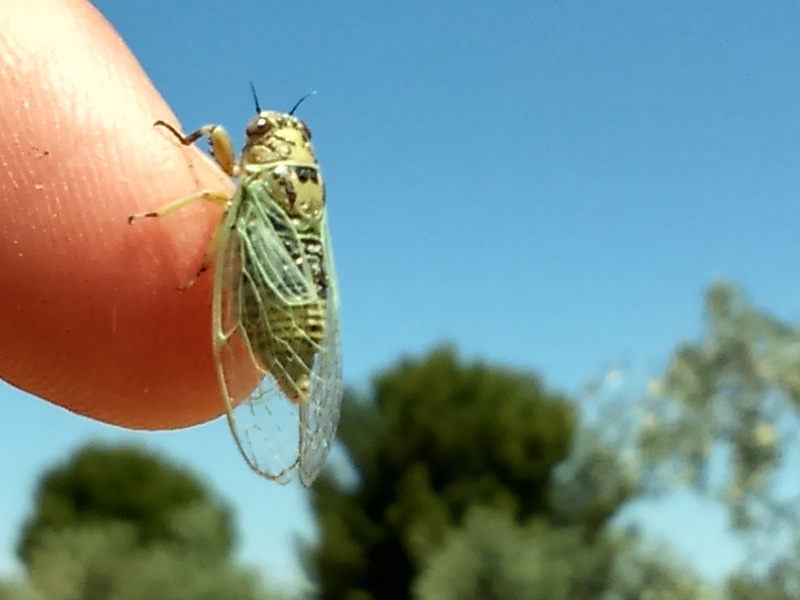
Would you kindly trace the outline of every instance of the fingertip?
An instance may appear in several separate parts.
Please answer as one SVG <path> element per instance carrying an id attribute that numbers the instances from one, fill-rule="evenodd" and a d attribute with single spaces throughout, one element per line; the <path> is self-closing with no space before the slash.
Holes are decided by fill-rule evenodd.
<path id="1" fill-rule="evenodd" d="M 88 417 L 134 428 L 171 428 L 194 424 L 217 416 L 222 409 L 211 352 L 209 276 L 185 294 L 174 289 L 198 268 L 220 210 L 200 203 L 168 218 L 134 220 L 135 214 L 161 205 L 203 187 L 232 188 L 229 180 L 194 148 L 184 148 L 157 131 L 153 122 L 173 115 L 116 32 L 94 8 L 81 1 L 28 0 L 23 7 L 11 3 L 4 8 L 8 24 L 0 43 L 7 61 L 2 74 L 9 84 L 0 95 L 0 120 L 6 132 L 0 145 L 0 163 L 9 166 L 0 173 L 0 195 L 5 217 L 0 223 L 0 334 L 0 376 L 16 386 Z M 46 61 L 58 54 L 57 65 Z"/>

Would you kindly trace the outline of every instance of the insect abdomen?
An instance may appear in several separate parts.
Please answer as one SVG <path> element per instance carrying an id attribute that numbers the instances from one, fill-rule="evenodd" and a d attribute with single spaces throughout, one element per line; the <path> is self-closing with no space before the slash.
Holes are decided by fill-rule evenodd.
<path id="1" fill-rule="evenodd" d="M 287 306 L 273 300 L 261 305 L 251 293 L 250 301 L 246 301 L 245 309 L 247 316 L 242 323 L 254 354 L 274 378 L 284 394 L 293 402 L 302 403 L 308 400 L 311 386 L 310 375 L 315 357 L 319 349 L 324 333 L 325 305 L 324 301 L 318 301 L 306 304 Z"/>

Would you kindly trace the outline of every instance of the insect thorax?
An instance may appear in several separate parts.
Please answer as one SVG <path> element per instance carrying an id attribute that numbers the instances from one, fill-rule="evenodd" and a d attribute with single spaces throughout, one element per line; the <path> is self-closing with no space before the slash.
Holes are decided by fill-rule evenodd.
<path id="1" fill-rule="evenodd" d="M 317 161 L 311 143 L 311 133 L 305 124 L 294 116 L 274 111 L 263 111 L 249 122 L 246 130 L 247 140 L 243 149 L 239 167 L 243 180 L 261 179 L 268 186 L 271 198 L 280 204 L 290 217 L 308 222 L 306 229 L 321 221 L 324 205 L 324 186 Z"/>

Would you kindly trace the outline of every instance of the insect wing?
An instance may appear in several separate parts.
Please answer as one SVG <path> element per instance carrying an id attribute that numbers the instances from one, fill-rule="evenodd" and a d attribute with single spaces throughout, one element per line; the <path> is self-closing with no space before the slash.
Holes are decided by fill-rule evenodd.
<path id="1" fill-rule="evenodd" d="M 301 481 L 308 486 L 315 480 L 323 466 L 335 437 L 340 415 L 343 393 L 339 312 L 338 284 L 334 266 L 327 220 L 323 219 L 321 234 L 324 260 L 324 269 L 328 278 L 328 289 L 325 316 L 324 336 L 314 362 L 311 374 L 311 386 L 312 392 L 309 402 L 300 405 L 300 451 L 299 468 Z"/>
<path id="2" fill-rule="evenodd" d="M 299 463 L 303 483 L 310 486 L 326 458 L 338 421 L 341 391 L 337 302 L 326 302 L 324 336 L 312 364 L 308 365 L 311 392 L 308 402 L 291 402 L 274 373 L 286 373 L 280 379 L 285 383 L 291 379 L 289 365 L 281 364 L 282 351 L 274 345 L 281 335 L 271 328 L 276 321 L 292 323 L 293 307 L 318 301 L 317 292 L 308 270 L 299 267 L 286 248 L 287 228 L 293 229 L 286 217 L 269 196 L 267 187 L 257 179 L 241 183 L 222 228 L 215 277 L 213 308 L 214 346 L 220 383 L 227 410 L 228 421 L 236 443 L 249 466 L 265 477 L 280 482 L 288 482 Z M 330 382 L 335 374 L 336 385 Z M 238 405 L 235 400 L 245 397 Z"/>

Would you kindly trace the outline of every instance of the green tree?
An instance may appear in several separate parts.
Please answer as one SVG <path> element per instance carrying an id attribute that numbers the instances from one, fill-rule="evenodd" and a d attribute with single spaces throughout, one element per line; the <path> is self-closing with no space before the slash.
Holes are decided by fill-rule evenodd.
<path id="1" fill-rule="evenodd" d="M 24 527 L 19 551 L 26 559 L 27 581 L 0 583 L 0 600 L 227 600 L 264 600 L 278 596 L 266 593 L 262 580 L 255 572 L 236 563 L 231 559 L 232 517 L 227 505 L 190 472 L 175 466 L 153 452 L 134 446 L 89 445 L 79 450 L 62 464 L 44 473 L 37 489 L 34 514 Z"/>
<path id="2" fill-rule="evenodd" d="M 194 520 L 201 530 L 196 543 L 158 541 L 143 546 L 139 543 L 136 529 L 132 524 L 108 523 L 63 528 L 43 535 L 28 569 L 31 586 L 41 595 L 42 600 L 168 600 L 265 600 L 267 596 L 258 575 L 221 557 L 213 557 L 198 550 L 200 543 L 209 536 L 203 530 L 207 522 L 196 515 L 176 516 L 176 520 Z"/>
<path id="3" fill-rule="evenodd" d="M 186 531 L 180 527 L 181 519 L 192 513 L 203 515 L 206 535 L 196 546 L 203 553 L 227 558 L 233 545 L 233 534 L 230 508 L 219 499 L 213 496 L 205 485 L 188 471 L 174 466 L 155 454 L 135 446 L 89 445 L 81 449 L 64 463 L 46 472 L 40 480 L 35 496 L 33 514 L 24 525 L 17 548 L 18 556 L 30 567 L 35 552 L 42 544 L 45 535 L 64 529 L 84 526 L 123 525 L 128 527 L 136 543 L 143 546 L 157 542 L 187 542 Z"/>
<path id="4" fill-rule="evenodd" d="M 675 562 L 664 552 L 649 552 L 643 548 L 634 534 L 598 536 L 589 542 L 578 527 L 553 527 L 540 524 L 519 525 L 503 511 L 477 507 L 470 510 L 463 525 L 450 533 L 441 548 L 433 553 L 414 587 L 416 600 L 638 600 L 642 599 L 701 600 L 711 597 L 711 592 L 691 570 Z"/>
<path id="5" fill-rule="evenodd" d="M 25 582 L 15 581 L 10 580 L 6 581 L 0 580 L 0 600 L 47 600 L 44 597 Z"/>
<path id="6" fill-rule="evenodd" d="M 409 598 L 411 582 L 421 570 L 428 556 L 441 544 L 447 531 L 461 522 L 467 510 L 474 505 L 492 506 L 508 513 L 516 522 L 550 518 L 548 483 L 553 467 L 569 453 L 575 417 L 573 407 L 565 397 L 546 391 L 538 379 L 531 374 L 481 363 L 463 364 L 452 349 L 445 346 L 420 359 L 406 359 L 376 377 L 368 396 L 347 395 L 339 434 L 358 476 L 355 483 L 327 472 L 311 491 L 320 531 L 319 545 L 306 547 L 306 563 L 323 599 L 378 599 Z"/>
<path id="7" fill-rule="evenodd" d="M 623 392 L 613 386 L 592 385 L 583 406 L 592 405 L 593 426 L 578 433 L 589 452 L 575 452 L 560 468 L 580 492 L 566 493 L 567 502 L 560 503 L 578 513 L 592 506 L 586 499 L 627 489 L 637 496 L 655 496 L 682 486 L 720 501 L 720 508 L 728 512 L 733 530 L 747 545 L 750 556 L 728 583 L 729 598 L 800 598 L 800 494 L 795 463 L 800 447 L 800 328 L 781 320 L 752 304 L 737 286 L 726 282 L 716 282 L 706 290 L 703 335 L 677 344 L 660 376 L 648 378 L 643 393 Z M 597 448 L 614 448 L 621 468 L 598 468 L 592 441 Z M 625 379 L 636 382 L 637 373 L 626 373 Z"/>
<path id="8" fill-rule="evenodd" d="M 759 578 L 746 573 L 736 573 L 728 580 L 727 600 L 796 600 L 798 596 L 797 592 L 788 592 L 781 581 L 770 581 L 769 578 Z"/>
<path id="9" fill-rule="evenodd" d="M 649 470 L 662 472 L 661 482 L 675 474 L 701 492 L 715 494 L 729 509 L 733 526 L 740 531 L 762 536 L 769 546 L 776 547 L 776 533 L 788 534 L 782 541 L 787 548 L 800 532 L 800 492 L 796 480 L 777 485 L 783 469 L 787 468 L 786 457 L 796 456 L 800 405 L 800 329 L 779 320 L 749 303 L 740 290 L 731 284 L 720 282 L 709 287 L 705 301 L 706 333 L 699 339 L 681 343 L 675 350 L 663 375 L 654 382 L 642 418 L 638 441 Z M 715 462 L 727 467 L 713 471 L 709 467 Z"/>

